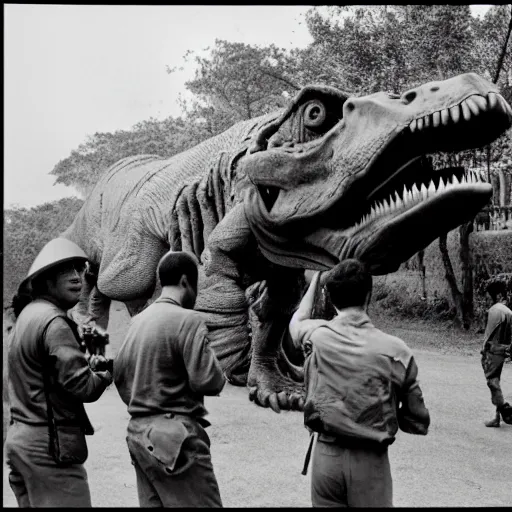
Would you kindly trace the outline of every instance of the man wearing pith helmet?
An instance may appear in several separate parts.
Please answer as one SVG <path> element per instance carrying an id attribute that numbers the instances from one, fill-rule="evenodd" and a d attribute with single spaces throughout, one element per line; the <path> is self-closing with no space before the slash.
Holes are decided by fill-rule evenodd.
<path id="1" fill-rule="evenodd" d="M 8 380 L 11 420 L 5 444 L 6 461 L 10 469 L 9 482 L 20 507 L 91 507 L 91 501 L 86 471 L 83 464 L 87 458 L 86 436 L 94 433 L 83 404 L 96 401 L 113 380 L 110 371 L 92 371 L 85 356 L 82 352 L 76 324 L 65 313 L 77 304 L 80 296 L 87 257 L 80 247 L 67 239 L 57 238 L 45 245 L 34 261 L 11 303 L 16 322 L 10 337 L 8 353 Z"/>

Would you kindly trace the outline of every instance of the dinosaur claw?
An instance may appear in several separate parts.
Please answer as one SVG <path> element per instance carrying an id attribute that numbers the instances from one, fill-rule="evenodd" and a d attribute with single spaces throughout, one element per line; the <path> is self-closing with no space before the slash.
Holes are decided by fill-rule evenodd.
<path id="1" fill-rule="evenodd" d="M 292 393 L 291 395 L 290 393 L 289 399 L 290 409 L 292 410 L 296 410 L 297 408 L 297 404 L 299 397 L 299 395 Z"/>
<path id="2" fill-rule="evenodd" d="M 285 410 L 289 409 L 289 405 L 288 398 L 286 392 L 282 391 L 277 394 L 277 398 L 280 408 L 280 409 Z"/>
<path id="3" fill-rule="evenodd" d="M 264 391 L 258 390 L 256 395 L 257 399 L 257 402 L 263 407 L 268 407 L 268 403 L 270 394 L 268 391 Z"/>
<path id="4" fill-rule="evenodd" d="M 269 397 L 269 404 L 271 409 L 275 412 L 279 414 L 281 412 L 276 393 L 272 393 Z"/>
<path id="5" fill-rule="evenodd" d="M 256 396 L 258 389 L 256 386 L 249 388 L 249 398 L 251 401 L 255 401 Z"/>
<path id="6" fill-rule="evenodd" d="M 303 397 L 300 397 L 298 401 L 298 402 L 297 406 L 299 411 L 304 411 L 304 406 L 305 402 Z"/>

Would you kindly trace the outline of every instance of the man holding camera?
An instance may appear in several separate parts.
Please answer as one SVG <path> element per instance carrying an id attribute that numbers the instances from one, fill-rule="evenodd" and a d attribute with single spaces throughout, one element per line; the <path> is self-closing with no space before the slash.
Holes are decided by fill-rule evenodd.
<path id="1" fill-rule="evenodd" d="M 84 463 L 88 455 L 85 436 L 95 433 L 82 404 L 98 400 L 112 380 L 112 371 L 92 371 L 85 353 L 77 325 L 66 315 L 79 301 L 87 257 L 80 247 L 66 239 L 58 238 L 49 242 L 39 253 L 13 299 L 12 308 L 16 321 L 11 333 L 8 352 L 8 380 L 11 420 L 5 444 L 7 464 L 10 468 L 9 482 L 20 507 L 91 507 L 91 498 Z M 101 364 L 109 366 L 104 357 L 92 356 L 91 362 L 99 370 Z"/>

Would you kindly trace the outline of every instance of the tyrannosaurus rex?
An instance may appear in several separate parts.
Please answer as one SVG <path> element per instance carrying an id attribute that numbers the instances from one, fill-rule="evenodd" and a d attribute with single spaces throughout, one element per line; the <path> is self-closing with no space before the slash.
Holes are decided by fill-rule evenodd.
<path id="1" fill-rule="evenodd" d="M 106 329 L 110 299 L 125 302 L 131 315 L 141 310 L 156 293 L 156 265 L 163 254 L 170 249 L 191 251 L 201 258 L 201 266 L 197 309 L 205 314 L 210 330 L 210 342 L 230 381 L 249 385 L 251 399 L 274 410 L 303 408 L 301 368 L 291 363 L 282 347 L 289 320 L 303 290 L 305 269 L 328 270 L 343 258 L 354 257 L 366 262 L 375 275 L 389 273 L 442 234 L 471 219 L 488 201 L 492 188 L 471 172 L 462 175 L 423 169 L 419 183 L 418 160 L 424 155 L 441 151 L 458 151 L 487 145 L 511 126 L 512 110 L 492 83 L 472 73 L 426 84 L 397 95 L 382 92 L 356 98 L 327 85 L 303 87 L 286 110 L 245 121 L 187 151 L 170 158 L 146 155 L 122 159 L 103 174 L 64 236 L 78 244 L 88 254 L 94 276 L 74 314 L 78 322 Z"/>

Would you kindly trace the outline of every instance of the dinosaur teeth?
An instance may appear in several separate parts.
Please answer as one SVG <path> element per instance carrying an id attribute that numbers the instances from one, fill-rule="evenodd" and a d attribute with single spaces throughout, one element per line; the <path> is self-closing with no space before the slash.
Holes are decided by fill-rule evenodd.
<path id="1" fill-rule="evenodd" d="M 481 96 L 477 95 L 475 95 L 471 97 L 472 101 L 476 103 L 481 111 L 486 111 L 487 109 L 487 103 L 486 99 Z"/>
<path id="2" fill-rule="evenodd" d="M 417 118 L 417 123 L 418 131 L 422 130 L 423 128 L 423 118 L 419 118 L 418 120 Z"/>
<path id="3" fill-rule="evenodd" d="M 455 106 L 450 108 L 450 114 L 452 119 L 454 123 L 457 123 L 459 121 L 460 117 L 460 110 L 458 105 Z"/>
<path id="4" fill-rule="evenodd" d="M 449 121 L 450 118 L 448 109 L 446 108 L 442 110 L 441 111 L 441 121 L 443 125 L 448 125 Z"/>
<path id="5" fill-rule="evenodd" d="M 416 130 L 417 126 L 417 120 L 412 120 L 410 124 L 410 128 L 411 132 L 414 132 Z"/>
<path id="6" fill-rule="evenodd" d="M 467 99 L 460 104 L 460 105 L 463 116 L 466 121 L 469 121 L 471 117 L 471 112 L 467 103 Z"/>
<path id="7" fill-rule="evenodd" d="M 494 109 L 497 105 L 498 97 L 496 93 L 489 93 L 487 96 L 487 98 L 489 109 Z"/>
<path id="8" fill-rule="evenodd" d="M 411 198 L 412 200 L 416 200 L 419 199 L 420 195 L 420 192 L 416 184 L 414 184 L 411 190 Z"/>
<path id="9" fill-rule="evenodd" d="M 431 181 L 427 190 L 429 196 L 433 195 L 435 193 L 436 189 L 433 181 Z"/>
<path id="10" fill-rule="evenodd" d="M 474 116 L 477 116 L 480 112 L 479 106 L 478 105 L 474 99 L 473 97 L 470 97 L 465 100 L 465 102 Z"/>
<path id="11" fill-rule="evenodd" d="M 404 184 L 404 188 L 402 194 L 402 198 L 404 202 L 405 203 L 407 199 L 407 192 L 408 192 L 406 187 Z"/>
<path id="12" fill-rule="evenodd" d="M 433 125 L 436 129 L 439 125 L 441 120 L 441 115 L 439 111 L 437 111 L 432 114 L 432 117 Z"/>

